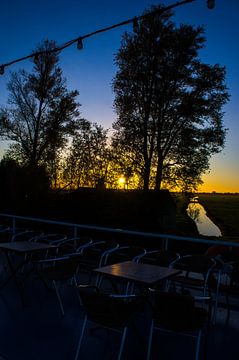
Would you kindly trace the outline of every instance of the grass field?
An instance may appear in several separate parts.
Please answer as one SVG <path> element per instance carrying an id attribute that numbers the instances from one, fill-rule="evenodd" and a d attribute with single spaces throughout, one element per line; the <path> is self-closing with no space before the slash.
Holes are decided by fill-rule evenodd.
<path id="1" fill-rule="evenodd" d="M 199 201 L 204 207 L 207 212 L 207 214 L 214 222 L 220 229 L 224 237 L 239 237 L 239 195 L 229 194 L 199 194 Z"/>

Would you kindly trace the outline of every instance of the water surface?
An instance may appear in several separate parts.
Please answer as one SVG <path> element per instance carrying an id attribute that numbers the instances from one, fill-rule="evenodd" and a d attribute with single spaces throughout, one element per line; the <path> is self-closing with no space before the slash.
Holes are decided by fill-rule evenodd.
<path id="1" fill-rule="evenodd" d="M 222 236 L 220 229 L 213 222 L 206 214 L 206 212 L 204 208 L 201 204 L 198 203 L 197 199 L 193 199 L 191 203 L 189 203 L 187 210 L 187 214 L 195 221 L 198 231 L 200 235 L 209 236 L 215 236 L 217 237 Z"/>

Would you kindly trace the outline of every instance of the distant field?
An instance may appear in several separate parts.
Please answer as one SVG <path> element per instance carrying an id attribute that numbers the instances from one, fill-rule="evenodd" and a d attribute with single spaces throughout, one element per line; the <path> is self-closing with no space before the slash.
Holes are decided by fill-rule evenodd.
<path id="1" fill-rule="evenodd" d="M 230 237 L 239 236 L 239 195 L 227 194 L 226 195 L 222 194 L 199 194 L 199 201 L 204 207 L 208 215 L 220 229 L 224 237 Z"/>

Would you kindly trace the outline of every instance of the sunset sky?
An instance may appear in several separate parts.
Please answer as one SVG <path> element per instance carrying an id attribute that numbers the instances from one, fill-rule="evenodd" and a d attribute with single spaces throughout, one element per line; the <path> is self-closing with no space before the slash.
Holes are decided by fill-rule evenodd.
<path id="1" fill-rule="evenodd" d="M 43 40 L 47 38 L 61 44 L 74 38 L 141 14 L 148 6 L 161 3 L 154 0 L 94 0 L 90 1 L 76 0 L 43 0 L 39 1 L 31 0 L 12 0 L 2 2 L 0 16 L 1 29 L 0 38 L 0 64 L 5 63 L 28 54 Z M 227 76 L 226 80 L 230 95 L 230 102 L 225 106 L 224 124 L 228 131 L 225 148 L 221 153 L 213 157 L 211 161 L 211 172 L 203 177 L 205 183 L 200 191 L 239 192 L 239 163 L 238 159 L 239 149 L 239 50 L 238 42 L 239 34 L 239 0 L 216 0 L 216 6 L 214 10 L 207 10 L 206 0 L 196 0 L 192 3 L 187 4 L 175 9 L 175 21 L 179 23 L 188 23 L 196 25 L 205 25 L 206 45 L 199 55 L 205 63 L 225 65 L 227 70 Z M 92 122 L 96 122 L 107 128 L 111 128 L 112 123 L 116 118 L 113 108 L 114 95 L 111 88 L 112 79 L 116 71 L 114 63 L 114 56 L 120 46 L 121 37 L 125 30 L 131 31 L 131 24 L 84 40 L 84 49 L 80 51 L 74 45 L 61 52 L 60 63 L 69 88 L 80 90 L 81 115 Z M 23 68 L 31 70 L 31 62 L 27 60 L 7 68 L 4 75 L 0 77 L 0 105 L 5 105 L 7 98 L 6 86 L 11 72 Z M 169 5 L 176 1 L 164 0 L 164 4 Z M 5 144 L 1 144 L 1 156 Z"/>

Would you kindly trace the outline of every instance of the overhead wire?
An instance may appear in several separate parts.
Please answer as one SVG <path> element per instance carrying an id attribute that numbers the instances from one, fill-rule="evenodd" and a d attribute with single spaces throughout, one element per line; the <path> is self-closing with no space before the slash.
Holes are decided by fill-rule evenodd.
<path id="1" fill-rule="evenodd" d="M 59 46 L 54 47 L 54 48 L 47 51 L 41 51 L 33 52 L 30 54 L 0 65 L 0 75 L 3 75 L 5 68 L 10 66 L 16 63 L 41 55 L 47 52 L 47 53 L 60 52 L 66 48 L 69 47 L 75 43 L 77 43 L 77 48 L 82 50 L 83 46 L 83 40 L 90 37 L 97 35 L 101 33 L 106 32 L 125 25 L 132 23 L 133 25 L 139 21 L 145 18 L 153 16 L 157 14 L 160 15 L 163 13 L 176 7 L 196 1 L 197 0 L 182 0 L 167 6 L 161 7 L 145 14 L 131 18 L 127 20 L 99 29 L 90 33 L 85 34 L 77 37 Z M 207 0 L 207 4 L 210 1 Z"/>

